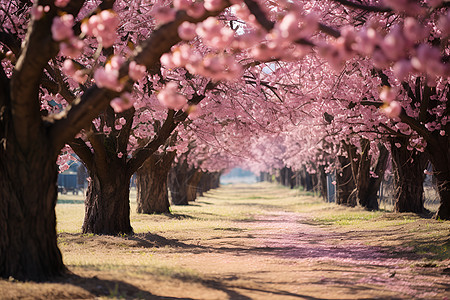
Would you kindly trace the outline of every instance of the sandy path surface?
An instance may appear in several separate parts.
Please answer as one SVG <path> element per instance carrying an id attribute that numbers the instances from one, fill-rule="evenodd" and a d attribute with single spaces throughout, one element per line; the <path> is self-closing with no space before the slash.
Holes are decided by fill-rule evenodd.
<path id="1" fill-rule="evenodd" d="M 181 266 L 192 268 L 217 280 L 222 280 L 227 287 L 236 292 L 236 299 L 413 299 L 444 299 L 449 293 L 450 282 L 449 277 L 409 267 L 413 262 L 407 258 L 398 258 L 383 251 L 381 247 L 369 246 L 350 233 L 337 233 L 315 226 L 307 224 L 308 219 L 297 213 L 279 211 L 261 216 L 249 224 L 244 224 L 244 229 L 238 236 L 234 235 L 219 239 L 212 239 L 200 244 L 209 250 L 207 252 L 195 250 L 183 257 Z"/>

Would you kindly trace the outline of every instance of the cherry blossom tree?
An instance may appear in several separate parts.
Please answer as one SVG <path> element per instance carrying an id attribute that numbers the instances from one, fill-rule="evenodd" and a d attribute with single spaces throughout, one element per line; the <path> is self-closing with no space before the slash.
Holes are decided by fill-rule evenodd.
<path id="1" fill-rule="evenodd" d="M 197 22 L 222 10 L 224 6 L 217 7 L 217 11 L 202 11 L 201 15 L 191 16 L 184 12 L 180 12 L 146 38 L 127 60 L 119 65 L 112 61 L 106 64 L 105 68 L 97 68 L 94 75 L 95 82 L 84 90 L 79 90 L 73 95 L 67 87 L 57 63 L 59 50 L 62 56 L 73 57 L 81 53 L 83 40 L 75 33 L 83 27 L 82 18 L 97 16 L 98 30 L 82 29 L 86 36 L 92 35 L 107 48 L 115 36 L 115 28 L 106 26 L 111 14 L 102 15 L 104 10 L 112 8 L 114 1 L 104 1 L 99 5 L 89 1 L 37 1 L 33 4 L 28 1 L 1 1 L 3 26 L 1 32 L 2 57 L 0 105 L 2 113 L 0 124 L 2 141 L 0 170 L 1 210 L 2 219 L 0 229 L 1 240 L 0 245 L 1 276 L 22 279 L 42 280 L 63 273 L 65 269 L 56 241 L 56 222 L 54 208 L 56 203 L 57 157 L 64 145 L 71 142 L 82 129 L 89 128 L 90 122 L 116 98 L 131 90 L 134 79 L 133 70 L 136 65 L 141 65 L 150 70 L 158 66 L 160 57 L 179 41 L 177 27 L 185 21 Z M 41 104 L 47 94 L 58 94 L 70 103 L 63 111 L 55 113 L 49 109 L 43 112 Z M 84 74 L 76 71 L 72 74 L 81 81 L 85 80 Z M 95 13 L 97 8 L 103 11 L 99 14 Z M 139 156 L 134 161 L 145 159 Z M 143 148 L 142 153 L 149 150 Z M 122 104 L 127 101 L 118 101 Z"/>
<path id="2" fill-rule="evenodd" d="M 219 0 L 192 1 L 184 0 L 143 2 L 70 0 L 1 1 L 0 40 L 2 67 L 0 73 L 0 158 L 0 271 L 0 276 L 39 280 L 63 273 L 65 269 L 56 241 L 55 220 L 57 157 L 64 146 L 70 143 L 91 171 L 91 187 L 92 201 L 87 210 L 86 231 L 99 232 L 132 232 L 126 217 L 129 212 L 127 194 L 120 195 L 124 199 L 115 209 L 124 213 L 123 224 L 110 224 L 106 221 L 96 230 L 94 218 L 106 218 L 102 211 L 111 207 L 99 205 L 100 211 L 95 208 L 100 195 L 108 197 L 108 189 L 96 192 L 108 178 L 104 166 L 110 164 L 121 170 L 120 184 L 128 184 L 130 176 L 163 144 L 180 121 L 188 116 L 189 110 L 181 106 L 183 92 L 177 82 L 163 82 L 158 95 L 168 111 L 158 133 L 142 147 L 130 154 L 127 148 L 136 108 L 131 106 L 137 90 L 142 90 L 149 75 L 159 74 L 161 63 L 165 69 L 186 69 L 190 74 L 214 81 L 242 79 L 271 90 L 275 100 L 284 86 L 264 81 L 265 72 L 277 75 L 276 71 L 266 72 L 261 68 L 249 73 L 243 72 L 247 65 L 257 66 L 261 63 L 299 61 L 312 52 L 319 55 L 338 71 L 345 65 L 360 63 L 365 57 L 371 65 L 359 79 L 362 84 L 378 79 L 386 88 L 381 93 L 372 88 L 364 93 L 351 93 L 337 97 L 323 98 L 330 101 L 346 99 L 357 104 L 357 110 L 380 108 L 391 120 L 384 120 L 386 127 L 397 126 L 399 132 L 407 135 L 409 146 L 426 151 L 433 165 L 441 200 L 438 217 L 450 219 L 449 93 L 448 41 L 450 18 L 447 2 L 437 0 L 429 1 L 307 1 L 295 3 L 291 1 Z M 291 121 L 292 106 L 269 100 L 259 113 L 252 113 L 254 126 L 275 132 L 269 140 L 283 140 L 280 123 Z M 132 27 L 115 30 L 120 23 L 117 13 L 126 16 L 127 12 L 135 12 L 155 21 L 139 28 L 140 39 L 126 33 Z M 283 153 L 287 147 L 275 143 L 275 147 L 266 151 L 275 155 Z M 280 111 L 284 113 L 278 122 L 265 121 L 265 117 Z M 299 93 L 300 102 L 316 101 L 316 97 Z M 192 94 L 192 105 L 205 94 Z M 363 114 L 346 106 L 350 113 L 360 118 Z M 241 123 L 230 127 L 229 136 Z M 108 136 L 104 131 L 105 126 L 112 129 Z M 376 74 L 388 76 L 388 85 L 384 79 Z M 342 116 L 328 111 L 335 119 Z M 285 165 L 282 158 L 278 158 L 281 168 Z M 354 71 L 354 85 L 359 73 Z M 265 98 L 267 90 L 258 94 Z M 262 141 L 268 137 L 258 136 L 258 140 Z M 359 139 L 353 145 L 363 145 Z M 258 106 L 248 107 L 257 112 Z"/>

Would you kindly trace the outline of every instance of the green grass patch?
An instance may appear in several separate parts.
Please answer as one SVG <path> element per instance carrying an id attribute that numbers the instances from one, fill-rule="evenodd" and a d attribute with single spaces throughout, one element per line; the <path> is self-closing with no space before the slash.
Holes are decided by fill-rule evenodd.
<path id="1" fill-rule="evenodd" d="M 340 225 L 344 226 L 351 225 L 358 225 L 362 221 L 366 221 L 374 219 L 380 216 L 383 212 L 375 211 L 377 212 L 362 211 L 358 209 L 353 209 L 349 208 L 341 211 L 339 208 L 336 212 L 331 212 L 327 210 L 326 212 L 322 212 L 322 216 L 317 217 L 313 218 L 313 221 L 321 225 Z"/>

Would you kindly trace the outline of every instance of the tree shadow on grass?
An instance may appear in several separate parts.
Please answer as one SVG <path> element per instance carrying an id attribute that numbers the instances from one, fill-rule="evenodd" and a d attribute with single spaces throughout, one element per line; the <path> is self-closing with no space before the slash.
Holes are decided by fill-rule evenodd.
<path id="1" fill-rule="evenodd" d="M 155 295 L 147 291 L 141 289 L 131 284 L 118 280 L 109 280 L 101 279 L 96 276 L 90 277 L 82 277 L 75 274 L 69 274 L 58 283 L 64 283 L 77 286 L 97 297 L 105 297 L 117 299 L 169 299 L 189 300 L 194 299 L 187 297 L 172 297 Z"/>
<path id="2" fill-rule="evenodd" d="M 111 280 L 101 279 L 96 276 L 90 277 L 84 277 L 74 274 L 69 274 L 57 281 L 57 283 L 74 285 L 81 288 L 95 297 L 105 297 L 117 299 L 147 299 L 192 300 L 195 298 L 185 297 L 176 297 L 155 295 L 148 291 L 141 289 L 136 286 L 120 280 Z M 289 296 L 301 299 L 312 300 L 327 300 L 324 298 L 320 298 L 274 289 L 268 289 L 242 286 L 217 280 L 195 280 L 176 278 L 188 283 L 193 282 L 199 283 L 205 287 L 225 293 L 229 299 L 238 300 L 250 300 L 252 298 L 242 294 L 237 290 L 246 290 L 252 292 L 266 293 L 268 298 L 275 296 Z M 68 297 L 67 292 L 63 296 Z M 185 293 L 189 293 L 188 289 Z M 71 296 L 78 296 L 76 295 L 68 295 Z"/>
<path id="3" fill-rule="evenodd" d="M 197 219 L 199 218 L 190 215 L 177 213 L 166 213 L 168 214 L 163 214 L 167 217 L 171 219 L 181 220 L 188 219 Z"/>
<path id="4" fill-rule="evenodd" d="M 180 241 L 177 239 L 169 239 L 157 234 L 147 233 L 142 233 L 140 234 L 135 234 L 126 238 L 136 242 L 136 247 L 143 247 L 147 248 L 156 247 L 165 247 L 167 246 L 175 248 L 188 249 L 195 249 L 205 251 L 209 248 L 203 246 L 185 243 Z"/>

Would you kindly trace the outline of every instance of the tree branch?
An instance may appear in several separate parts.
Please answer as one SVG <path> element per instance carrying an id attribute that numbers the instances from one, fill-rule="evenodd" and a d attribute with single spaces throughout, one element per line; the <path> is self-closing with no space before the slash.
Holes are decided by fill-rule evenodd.
<path id="1" fill-rule="evenodd" d="M 169 110 L 168 115 L 162 126 L 154 139 L 146 144 L 144 147 L 139 149 L 127 163 L 127 174 L 131 176 L 159 147 L 166 142 L 179 123 L 183 122 L 188 117 L 188 113 L 181 110 L 176 112 L 172 110 Z M 201 95 L 195 94 L 189 102 L 190 105 L 194 104 L 195 105 L 201 102 L 205 97 L 205 95 Z M 214 88 L 217 84 L 210 81 L 206 86 L 205 91 Z"/>
<path id="2" fill-rule="evenodd" d="M 59 45 L 52 38 L 51 27 L 55 16 L 57 16 L 58 10 L 54 5 L 54 1 L 50 0 L 41 0 L 34 3 L 35 6 L 41 5 L 45 6 L 48 5 L 50 9 L 43 18 L 37 20 L 33 18 L 30 22 L 25 39 L 11 78 L 11 106 L 15 135 L 21 150 L 27 152 L 36 139 L 42 138 L 42 127 L 39 96 L 39 89 L 42 78 L 43 71 L 49 60 L 57 54 L 59 50 Z M 82 7 L 84 0 L 75 0 L 70 2 L 70 12 L 76 15 Z"/>
<path id="3" fill-rule="evenodd" d="M 334 1 L 348 7 L 359 9 L 369 12 L 392 12 L 392 9 L 388 7 L 384 7 L 367 5 L 361 3 L 357 3 L 352 1 L 346 0 L 332 0 Z"/>
<path id="4" fill-rule="evenodd" d="M 21 44 L 20 39 L 16 38 L 18 37 L 14 35 L 13 34 L 2 31 L 0 31 L 0 42 L 7 46 L 16 56 L 18 56 L 20 51 L 20 46 Z"/>
<path id="5" fill-rule="evenodd" d="M 430 104 L 431 97 L 433 93 L 432 89 L 426 84 L 423 86 L 422 97 L 420 104 L 420 110 L 419 114 L 418 119 L 419 122 L 426 123 L 427 119 L 428 111 Z"/>
<path id="6" fill-rule="evenodd" d="M 10 81 L 6 75 L 4 71 L 3 67 L 0 66 L 0 122 L 2 122 L 3 107 L 5 106 L 9 106 L 10 104 L 10 90 L 9 85 L 10 87 Z"/>
<path id="7" fill-rule="evenodd" d="M 98 116 L 98 114 L 108 106 L 110 101 L 119 95 L 119 93 L 105 89 L 98 88 L 97 86 L 93 86 L 84 93 L 81 98 L 78 98 L 72 103 L 62 112 L 51 117 L 54 124 L 49 127 L 49 137 L 53 145 L 54 150 L 57 154 L 67 141 L 70 141 L 80 130 L 89 126 L 92 119 Z"/>
<path id="8" fill-rule="evenodd" d="M 80 130 L 88 125 L 90 121 L 97 116 L 99 112 L 106 108 L 111 100 L 120 94 L 93 86 L 85 92 L 83 96 L 74 101 L 65 111 L 55 117 L 55 121 L 49 130 L 49 134 L 52 141 L 54 150 L 58 153 L 67 141 L 70 141 Z M 171 47 L 181 41 L 177 31 L 179 25 L 186 21 L 193 23 L 197 23 L 202 21 L 211 16 L 217 16 L 227 7 L 231 4 L 227 1 L 219 11 L 212 12 L 208 11 L 200 18 L 193 18 L 189 16 L 183 11 L 178 12 L 175 20 L 164 25 L 152 32 L 149 38 L 136 48 L 133 60 L 142 65 L 146 66 L 148 70 L 154 69 L 160 62 L 161 55 L 170 51 Z M 120 73 L 121 78 L 128 76 L 128 64 L 124 64 L 121 69 Z M 128 89 L 130 89 L 132 84 L 132 80 L 128 80 Z"/>
<path id="9" fill-rule="evenodd" d="M 165 121 L 163 125 L 154 139 L 145 145 L 144 147 L 137 150 L 133 157 L 128 160 L 127 165 L 127 173 L 130 178 L 144 162 L 148 158 L 162 145 L 171 134 L 178 124 L 176 123 L 174 118 L 175 114 L 175 110 L 169 110 Z"/>
<path id="10" fill-rule="evenodd" d="M 69 145 L 75 153 L 81 160 L 89 171 L 91 171 L 93 166 L 93 154 L 90 149 L 84 141 L 80 138 L 77 138 L 70 142 Z"/>
<path id="11" fill-rule="evenodd" d="M 50 10 L 47 14 L 46 18 L 39 20 L 31 20 L 21 53 L 15 66 L 11 80 L 11 95 L 12 113 L 15 135 L 22 151 L 28 151 L 29 146 L 34 143 L 34 139 L 40 138 L 41 121 L 40 116 L 40 105 L 38 97 L 39 87 L 41 82 L 43 71 L 49 60 L 58 53 L 58 44 L 52 40 L 50 27 L 52 23 L 53 18 L 56 14 L 56 10 Z"/>
<path id="12" fill-rule="evenodd" d="M 126 122 L 121 129 L 117 138 L 118 148 L 118 152 L 125 153 L 127 153 L 128 139 L 129 141 L 130 133 L 132 128 L 134 113 L 135 115 L 135 111 L 134 107 L 133 107 L 119 115 L 118 117 L 123 117 L 126 121 Z"/>
<path id="13" fill-rule="evenodd" d="M 110 169 L 107 166 L 108 162 L 107 161 L 108 156 L 107 151 L 105 147 L 105 137 L 102 132 L 97 132 L 92 124 L 92 128 L 93 134 L 89 134 L 89 142 L 90 142 L 94 152 L 93 159 L 93 167 L 96 166 L 97 175 L 101 178 L 106 178 L 110 175 L 107 171 Z"/>
<path id="14" fill-rule="evenodd" d="M 269 20 L 266 16 L 264 12 L 256 1 L 250 0 L 244 0 L 244 2 L 249 10 L 255 17 L 258 22 L 265 30 L 269 32 L 274 28 L 275 24 L 275 23 Z"/>
<path id="15" fill-rule="evenodd" d="M 252 0 L 244 0 L 244 2 L 250 11 L 255 17 L 258 22 L 265 30 L 269 32 L 275 27 L 275 23 L 268 19 L 264 12 L 256 1 Z M 327 34 L 336 38 L 341 36 L 339 31 L 319 22 L 318 24 L 319 30 Z M 308 40 L 304 39 L 300 39 L 295 42 L 299 44 L 304 44 L 313 46 L 315 44 Z"/>

